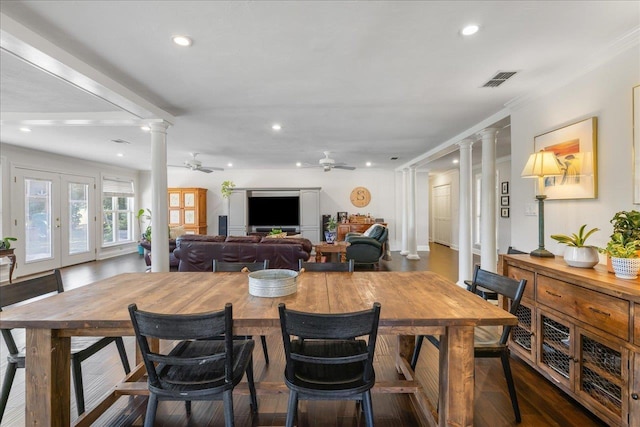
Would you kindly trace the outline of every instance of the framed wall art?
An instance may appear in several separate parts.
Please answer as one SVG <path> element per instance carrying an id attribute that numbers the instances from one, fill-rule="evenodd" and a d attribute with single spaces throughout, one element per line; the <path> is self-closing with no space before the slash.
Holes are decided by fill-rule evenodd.
<path id="1" fill-rule="evenodd" d="M 509 182 L 502 182 L 501 185 L 501 194 L 504 195 L 508 195 L 509 193 Z"/>
<path id="2" fill-rule="evenodd" d="M 509 206 L 509 196 L 501 196 L 500 206 Z"/>
<path id="3" fill-rule="evenodd" d="M 634 193 L 633 200 L 633 204 L 640 204 L 640 85 L 633 87 L 633 102 L 632 106 L 633 112 L 633 148 L 634 182 L 633 189 Z"/>
<path id="4" fill-rule="evenodd" d="M 510 209 L 508 208 L 501 208 L 501 217 L 504 218 L 509 218 L 509 213 Z"/>
<path id="5" fill-rule="evenodd" d="M 544 190 L 548 200 L 561 199 L 588 199 L 597 197 L 597 117 L 592 117 L 534 137 L 534 151 L 552 151 L 555 155 L 563 175 L 545 177 Z"/>

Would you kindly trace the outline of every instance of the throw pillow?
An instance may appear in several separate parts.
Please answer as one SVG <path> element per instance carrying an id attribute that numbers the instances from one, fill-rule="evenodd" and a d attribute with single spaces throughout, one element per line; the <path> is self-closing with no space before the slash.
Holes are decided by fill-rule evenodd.
<path id="1" fill-rule="evenodd" d="M 283 238 L 287 237 L 287 233 L 285 232 L 281 232 L 283 233 L 273 234 L 269 234 L 264 237 L 268 238 Z"/>
<path id="2" fill-rule="evenodd" d="M 172 227 L 170 228 L 169 237 L 171 239 L 176 239 L 181 236 L 185 234 L 186 234 L 186 232 L 183 226 L 175 226 L 177 227 Z"/>
<path id="3" fill-rule="evenodd" d="M 366 230 L 363 234 L 365 236 L 370 237 L 377 240 L 381 237 L 384 231 L 384 227 L 380 224 L 374 224 Z"/>

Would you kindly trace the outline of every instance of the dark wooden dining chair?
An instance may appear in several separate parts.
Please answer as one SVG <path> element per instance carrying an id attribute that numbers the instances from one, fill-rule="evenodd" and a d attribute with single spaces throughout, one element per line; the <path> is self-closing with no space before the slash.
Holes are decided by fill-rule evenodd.
<path id="1" fill-rule="evenodd" d="M 245 270 L 250 272 L 268 269 L 269 267 L 269 260 L 253 262 L 226 262 L 213 260 L 212 267 L 213 272 L 239 272 Z M 267 347 L 266 336 L 262 335 L 260 337 L 266 365 L 269 364 L 268 348 Z M 234 339 L 252 339 L 252 336 L 235 336 Z"/>
<path id="2" fill-rule="evenodd" d="M 204 313 L 184 315 L 154 313 L 140 310 L 133 303 L 128 307 L 138 343 L 148 375 L 149 397 L 144 424 L 145 427 L 153 427 L 159 400 L 185 401 L 187 416 L 191 416 L 191 401 L 223 400 L 225 422 L 226 426 L 234 426 L 233 396 L 232 391 L 246 373 L 250 394 L 250 404 L 252 412 L 257 412 L 257 401 L 253 373 L 253 356 L 254 340 L 234 340 L 232 333 L 233 321 L 231 304 L 227 303 L 223 310 Z M 178 340 L 177 345 L 165 353 L 152 351 L 149 344 L 148 339 Z M 224 340 L 209 340 L 220 335 L 224 335 Z"/>
<path id="3" fill-rule="evenodd" d="M 304 269 L 311 272 L 353 272 L 355 263 L 353 259 L 349 260 L 345 263 L 339 262 L 327 262 L 323 263 L 317 262 L 304 262 L 301 258 L 299 261 L 299 270 Z"/>
<path id="4" fill-rule="evenodd" d="M 85 407 L 81 363 L 111 343 L 115 341 L 125 373 L 130 373 L 130 367 L 122 337 L 71 337 L 71 367 L 78 415 L 84 413 Z M 0 291 L 0 311 L 5 307 L 50 294 L 64 292 L 60 271 L 56 269 L 49 274 L 39 277 L 3 286 Z M 11 329 L 0 329 L 1 333 L 8 350 L 7 361 L 7 367 L 0 394 L 0 422 L 2 419 L 17 368 L 25 368 L 25 349 L 19 349 L 14 339 Z"/>
<path id="5" fill-rule="evenodd" d="M 510 353 L 508 346 L 508 340 L 512 326 L 508 325 L 502 328 L 498 327 L 476 327 L 474 333 L 474 358 L 500 358 L 501 360 L 515 416 L 516 422 L 521 423 L 521 417 L 514 383 L 509 361 Z M 509 312 L 515 315 L 523 295 L 527 279 L 517 280 L 484 270 L 476 266 L 470 291 L 476 293 L 479 286 L 503 296 L 510 300 Z M 416 341 L 416 345 L 411 362 L 411 367 L 415 370 L 422 344 L 425 337 L 439 349 L 440 344 L 438 338 L 431 336 L 419 335 Z"/>
<path id="6" fill-rule="evenodd" d="M 285 382 L 290 392 L 286 421 L 286 427 L 292 427 L 297 414 L 298 401 L 302 399 L 311 400 L 355 400 L 362 403 L 367 426 L 373 426 L 373 411 L 370 391 L 375 383 L 375 375 L 373 361 L 381 306 L 376 301 L 371 309 L 353 313 L 333 314 L 314 314 L 290 310 L 282 303 L 278 305 L 286 359 Z M 368 335 L 368 341 L 360 338 Z"/>

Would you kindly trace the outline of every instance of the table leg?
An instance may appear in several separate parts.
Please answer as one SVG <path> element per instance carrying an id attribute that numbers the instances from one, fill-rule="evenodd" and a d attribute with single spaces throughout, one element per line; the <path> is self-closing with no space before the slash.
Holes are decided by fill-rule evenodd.
<path id="1" fill-rule="evenodd" d="M 26 329 L 26 378 L 25 382 L 26 390 L 26 426 L 34 426 L 66 427 L 70 425 L 70 338 L 58 336 L 57 331 L 48 329 Z"/>
<path id="2" fill-rule="evenodd" d="M 12 281 L 12 276 L 14 269 L 16 265 L 16 258 L 15 254 L 11 254 L 7 256 L 9 257 L 10 263 L 9 282 L 11 285 Z"/>
<path id="3" fill-rule="evenodd" d="M 316 249 L 316 262 L 321 262 L 322 256 L 322 252 L 318 249 Z"/>
<path id="4" fill-rule="evenodd" d="M 461 326 L 459 327 L 448 327 L 446 334 L 441 336 L 440 347 L 439 426 L 473 426 L 474 385 L 474 328 L 470 326 Z"/>

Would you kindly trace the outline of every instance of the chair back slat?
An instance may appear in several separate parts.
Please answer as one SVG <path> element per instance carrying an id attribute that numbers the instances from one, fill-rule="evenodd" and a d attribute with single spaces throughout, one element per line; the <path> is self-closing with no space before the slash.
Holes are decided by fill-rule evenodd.
<path id="1" fill-rule="evenodd" d="M 212 263 L 212 272 L 239 272 L 246 268 L 251 272 L 255 271 L 264 270 L 269 268 L 269 260 L 267 259 L 263 261 L 249 262 L 229 262 L 219 261 L 214 259 Z"/>
<path id="2" fill-rule="evenodd" d="M 471 288 L 471 292 L 475 292 L 477 287 L 479 286 L 502 295 L 512 300 L 520 300 L 519 296 L 521 297 L 526 285 L 526 278 L 519 281 L 515 279 L 484 270 L 476 266 L 474 277 Z M 521 282 L 523 286 L 519 286 Z"/>
<path id="3" fill-rule="evenodd" d="M 301 312 L 293 310 L 281 310 L 281 319 L 284 315 L 285 332 L 289 335 L 294 335 L 306 339 L 348 339 L 371 334 L 376 316 L 379 316 L 375 309 L 371 309 L 353 313 L 333 314 L 318 314 Z"/>
<path id="4" fill-rule="evenodd" d="M 304 262 L 301 258 L 299 261 L 299 270 L 303 269 L 304 267 L 305 271 L 332 272 L 354 272 L 354 260 L 352 259 L 345 263 L 339 262 L 327 262 L 323 263 L 313 262 Z"/>
<path id="5" fill-rule="evenodd" d="M 64 291 L 60 271 L 56 269 L 51 273 L 47 275 L 10 284 L 3 286 L 0 293 L 0 307 L 4 308 L 11 305 L 54 292 L 57 293 Z"/>
<path id="6" fill-rule="evenodd" d="M 184 315 L 173 315 L 147 312 L 139 310 L 135 312 L 139 334 L 147 337 L 170 340 L 193 339 L 204 339 L 225 334 L 225 315 L 224 310 L 207 313 Z"/>

